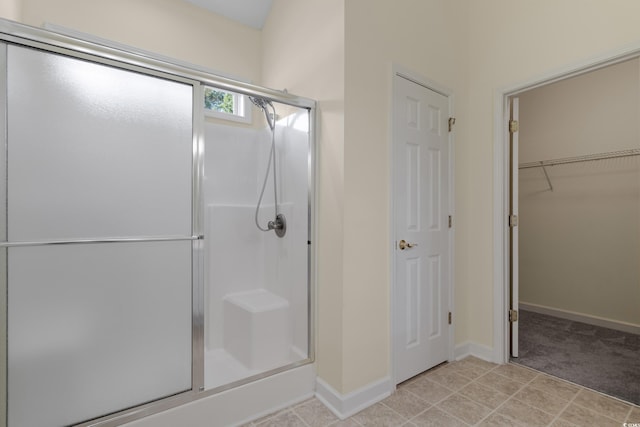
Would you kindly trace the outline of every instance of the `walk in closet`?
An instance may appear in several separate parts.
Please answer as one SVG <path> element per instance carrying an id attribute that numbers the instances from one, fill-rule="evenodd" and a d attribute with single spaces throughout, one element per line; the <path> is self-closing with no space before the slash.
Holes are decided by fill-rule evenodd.
<path id="1" fill-rule="evenodd" d="M 578 353 L 594 352 L 601 346 L 609 365 L 628 362 L 613 362 L 609 353 L 640 360 L 639 348 L 627 345 L 640 330 L 640 63 L 636 58 L 550 84 L 519 94 L 519 222 L 519 243 L 520 361 L 525 364 L 528 358 L 539 358 L 529 366 L 544 370 L 545 366 L 570 372 L 572 367 L 550 357 L 543 341 L 555 333 L 535 332 L 527 322 L 543 322 L 534 316 L 526 317 L 528 312 L 581 323 L 562 327 L 560 320 L 554 324 L 558 333 L 564 327 L 566 347 L 562 352 L 569 358 L 580 360 Z M 581 335 L 592 337 L 588 345 L 572 341 Z M 597 325 L 609 329 L 592 331 L 580 325 Z M 616 343 L 626 344 L 615 350 Z M 628 365 L 620 375 L 624 378 Z"/>

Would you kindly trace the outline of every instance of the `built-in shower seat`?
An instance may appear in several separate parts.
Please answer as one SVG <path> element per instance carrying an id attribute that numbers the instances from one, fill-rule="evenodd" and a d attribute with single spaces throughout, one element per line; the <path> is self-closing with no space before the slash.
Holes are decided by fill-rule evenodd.
<path id="1" fill-rule="evenodd" d="M 251 370 L 264 370 L 278 366 L 288 360 L 291 347 L 291 338 L 289 322 L 289 301 L 263 288 L 251 291 L 229 294 L 224 297 L 224 347 L 227 352 Z"/>

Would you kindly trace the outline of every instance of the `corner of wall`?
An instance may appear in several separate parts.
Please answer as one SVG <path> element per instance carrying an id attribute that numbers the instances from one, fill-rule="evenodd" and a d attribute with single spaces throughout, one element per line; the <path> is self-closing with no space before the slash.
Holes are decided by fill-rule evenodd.
<path id="1" fill-rule="evenodd" d="M 0 5 L 0 18 L 2 18 L 18 22 L 22 22 L 22 7 L 21 0 L 4 0 Z"/>
<path id="2" fill-rule="evenodd" d="M 344 0 L 326 0 L 322 2 L 301 2 L 297 0 L 274 0 L 270 14 L 262 31 L 262 68 L 261 84 L 278 88 L 286 87 L 290 92 L 318 100 L 316 139 L 317 152 L 316 211 L 317 236 L 316 241 L 316 315 L 317 369 L 322 392 L 328 402 L 340 402 L 331 396 L 341 396 L 332 386 L 342 390 L 344 367 L 344 324 L 343 305 L 344 293 L 343 284 L 344 268 L 343 264 L 344 157 Z"/>
<path id="3" fill-rule="evenodd" d="M 316 381 L 316 397 L 339 418 L 343 420 L 384 399 L 392 393 L 394 389 L 393 382 L 389 376 L 363 387 L 343 395 L 337 391 L 319 377 Z"/>
<path id="4" fill-rule="evenodd" d="M 495 360 L 494 352 L 494 348 L 480 344 L 471 341 L 467 341 L 462 343 L 455 346 L 454 353 L 454 357 L 456 361 L 463 359 L 470 356 L 476 357 L 485 361 L 496 363 L 504 363 L 499 360 Z"/>

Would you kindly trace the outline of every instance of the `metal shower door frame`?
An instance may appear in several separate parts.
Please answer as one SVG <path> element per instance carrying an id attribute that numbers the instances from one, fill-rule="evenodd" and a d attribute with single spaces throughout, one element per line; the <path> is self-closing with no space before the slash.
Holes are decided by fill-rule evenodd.
<path id="1" fill-rule="evenodd" d="M 95 43 L 6 20 L 0 18 L 0 54 L 5 60 L 8 44 L 33 48 L 95 63 L 187 84 L 193 86 L 192 227 L 192 236 L 171 236 L 148 239 L 136 236 L 113 239 L 86 240 L 81 243 L 92 243 L 133 242 L 151 240 L 192 240 L 192 389 L 173 396 L 161 399 L 110 415 L 78 424 L 78 426 L 115 426 L 210 396 L 224 390 L 311 363 L 315 362 L 315 336 L 314 332 L 315 316 L 314 302 L 315 288 L 315 255 L 314 245 L 316 238 L 315 215 L 316 211 L 315 176 L 315 120 L 316 104 L 313 100 L 215 75 L 207 70 L 176 63 L 169 59 L 151 53 L 124 46 L 112 47 L 106 43 Z M 204 92 L 205 85 L 250 96 L 260 97 L 307 110 L 309 115 L 309 149 L 308 164 L 309 182 L 308 215 L 307 289 L 308 295 L 308 349 L 307 358 L 224 387 L 204 390 L 204 204 L 202 194 L 202 185 L 204 174 L 204 106 L 200 101 Z M 10 243 L 0 243 L 1 282 L 0 287 L 0 303 L 6 307 L 7 277 L 7 247 L 33 244 L 29 242 L 21 242 L 14 245 Z M 6 103 L 0 106 L 0 143 L 7 144 L 6 119 Z M 4 381 L 0 397 L 2 401 L 0 408 L 6 409 L 7 398 L 6 363 L 0 378 Z M 6 67 L 0 69 L 0 99 L 6 100 Z M 6 313 L 1 326 L 0 338 L 6 343 Z M 0 219 L 5 225 L 0 231 L 2 240 L 6 242 L 6 215 Z M 53 245 L 69 244 L 73 241 L 63 240 L 45 243 Z M 0 420 L 0 427 L 7 422 L 7 418 Z M 3 196 L 6 204 L 6 192 Z M 7 355 L 5 346 L 2 350 Z"/>

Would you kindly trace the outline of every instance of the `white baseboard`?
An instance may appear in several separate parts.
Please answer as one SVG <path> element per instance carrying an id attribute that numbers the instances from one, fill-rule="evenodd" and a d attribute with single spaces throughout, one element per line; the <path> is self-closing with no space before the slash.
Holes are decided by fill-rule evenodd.
<path id="1" fill-rule="evenodd" d="M 518 307 L 522 310 L 529 311 L 561 318 L 607 328 L 635 334 L 640 334 L 640 325 L 623 322 L 575 312 L 524 302 L 520 302 Z"/>
<path id="2" fill-rule="evenodd" d="M 469 341 L 456 345 L 454 350 L 455 360 L 460 360 L 468 356 L 473 356 L 489 362 L 496 362 L 493 360 L 494 356 L 494 352 L 493 348 L 480 344 Z"/>
<path id="3" fill-rule="evenodd" d="M 320 378 L 316 379 L 316 397 L 339 418 L 343 420 L 372 405 L 380 401 L 389 396 L 394 388 L 390 376 L 380 380 L 345 395 L 341 394 Z"/>
<path id="4" fill-rule="evenodd" d="M 372 405 L 382 400 L 391 395 L 395 387 L 391 378 L 387 377 L 345 395 L 344 396 L 320 378 L 316 378 L 316 387 L 315 396 L 319 400 L 339 418 L 343 420 Z M 493 357 L 494 349 L 490 347 L 469 341 L 456 345 L 454 351 L 455 360 L 459 360 L 468 356 L 473 356 L 489 362 L 494 362 Z"/>

